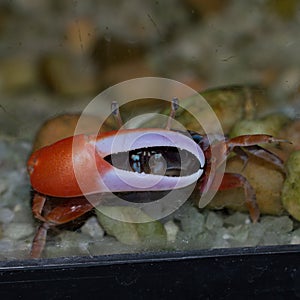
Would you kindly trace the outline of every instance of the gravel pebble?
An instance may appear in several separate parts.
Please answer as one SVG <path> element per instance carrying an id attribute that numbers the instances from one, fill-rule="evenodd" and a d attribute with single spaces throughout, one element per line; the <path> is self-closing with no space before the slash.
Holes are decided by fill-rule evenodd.
<path id="1" fill-rule="evenodd" d="M 15 214 L 14 213 L 11 209 L 7 208 L 3 208 L 1 209 L 0 210 L 0 223 L 10 223 L 13 219 Z"/>
<path id="2" fill-rule="evenodd" d="M 90 219 L 85 222 L 85 223 L 81 228 L 81 232 L 88 235 L 94 239 L 99 240 L 97 239 L 102 239 L 104 235 L 104 231 L 100 225 L 96 217 L 91 217 Z"/>
<path id="3" fill-rule="evenodd" d="M 30 236 L 31 235 L 32 235 L 34 231 L 34 227 L 29 223 L 11 223 L 4 227 L 3 234 L 7 237 L 12 239 L 13 240 L 20 240 Z"/>

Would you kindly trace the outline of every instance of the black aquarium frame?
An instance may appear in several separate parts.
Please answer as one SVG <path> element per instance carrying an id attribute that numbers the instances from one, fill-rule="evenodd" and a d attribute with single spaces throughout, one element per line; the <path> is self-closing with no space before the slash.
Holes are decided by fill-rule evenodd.
<path id="1" fill-rule="evenodd" d="M 90 299 L 147 299 L 236 299 L 242 297 L 254 299 L 266 298 L 271 299 L 282 299 L 287 296 L 293 299 L 300 297 L 300 245 L 290 245 L 288 246 L 277 246 L 190 251 L 111 255 L 90 257 L 78 257 L 0 262 L 0 293 L 1 299 Z"/>

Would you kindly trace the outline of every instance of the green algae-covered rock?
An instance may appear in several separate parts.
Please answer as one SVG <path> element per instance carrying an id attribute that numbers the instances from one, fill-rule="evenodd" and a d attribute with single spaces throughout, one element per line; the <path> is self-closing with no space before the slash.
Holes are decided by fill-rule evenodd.
<path id="1" fill-rule="evenodd" d="M 101 208 L 96 210 L 97 217 L 100 223 L 108 234 L 113 236 L 122 243 L 129 245 L 138 245 L 143 247 L 150 248 L 157 246 L 163 246 L 167 240 L 167 234 L 163 225 L 163 224 L 158 221 L 154 220 L 138 209 L 133 207 L 109 206 L 101 206 Z M 128 222 L 119 221 L 126 219 Z M 132 223 L 128 221 L 132 219 Z"/>
<path id="2" fill-rule="evenodd" d="M 272 114 L 260 119 L 248 120 L 244 120 L 237 122 L 231 131 L 230 136 L 233 137 L 241 135 L 256 134 L 268 134 L 273 136 L 277 136 L 282 127 L 287 124 L 289 120 L 288 117 L 283 114 L 277 113 L 276 114 Z"/>
<path id="3" fill-rule="evenodd" d="M 282 201 L 285 208 L 294 218 L 300 221 L 300 151 L 296 151 L 291 154 L 286 163 L 287 173 L 287 177 L 284 183 L 282 194 Z"/>

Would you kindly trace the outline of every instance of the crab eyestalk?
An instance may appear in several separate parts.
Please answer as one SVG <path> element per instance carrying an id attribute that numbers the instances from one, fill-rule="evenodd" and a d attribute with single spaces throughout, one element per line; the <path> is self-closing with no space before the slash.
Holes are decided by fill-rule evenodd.
<path id="1" fill-rule="evenodd" d="M 121 115 L 119 110 L 119 106 L 117 101 L 112 101 L 111 107 L 112 113 L 114 116 L 116 120 L 116 124 L 117 123 L 119 128 L 121 128 L 123 125 L 123 123 Z"/>
<path id="2" fill-rule="evenodd" d="M 179 106 L 179 102 L 178 97 L 177 99 L 176 97 L 172 99 L 171 106 L 170 115 L 169 115 L 166 127 L 166 130 L 170 130 L 171 128 L 171 124 L 173 120 L 175 117 L 176 111 L 178 110 Z"/>

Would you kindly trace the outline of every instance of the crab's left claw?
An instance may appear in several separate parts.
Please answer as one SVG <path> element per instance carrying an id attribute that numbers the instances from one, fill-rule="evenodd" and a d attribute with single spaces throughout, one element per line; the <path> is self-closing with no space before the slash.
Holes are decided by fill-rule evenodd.
<path id="1" fill-rule="evenodd" d="M 57 197 L 77 197 L 82 195 L 109 192 L 153 191 L 166 190 L 188 186 L 199 179 L 203 172 L 205 158 L 202 149 L 189 137 L 180 133 L 162 129 L 134 129 L 130 130 L 121 130 L 93 136 L 80 135 L 64 139 L 52 145 L 40 149 L 31 156 L 28 162 L 28 168 L 33 189 L 42 194 Z M 172 156 L 174 152 L 178 153 L 175 160 L 181 162 L 180 168 L 186 164 L 186 171 L 173 177 L 160 171 L 156 174 L 155 170 L 159 168 L 159 164 L 167 164 L 167 169 L 173 165 Z M 154 171 L 146 173 L 135 168 L 132 163 L 139 162 L 143 165 L 145 158 L 147 163 L 155 163 L 149 167 Z M 167 153 L 157 160 L 158 153 Z M 144 156 L 151 156 L 153 152 L 153 158 Z"/>

